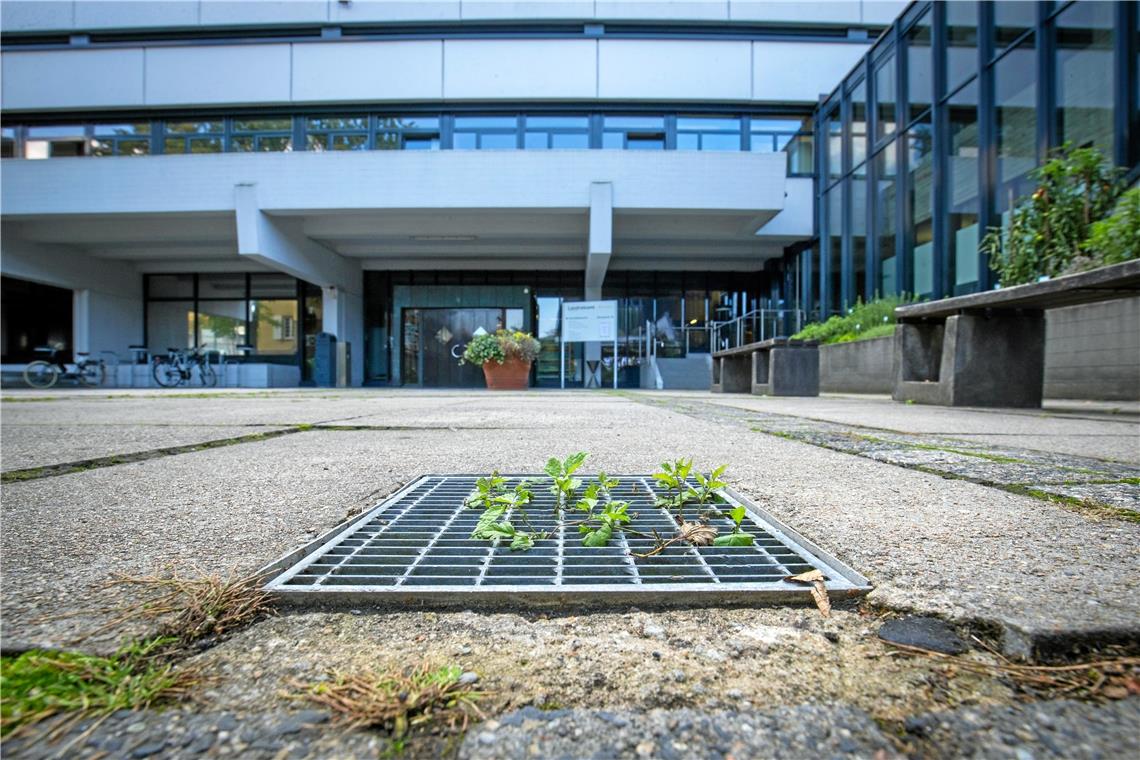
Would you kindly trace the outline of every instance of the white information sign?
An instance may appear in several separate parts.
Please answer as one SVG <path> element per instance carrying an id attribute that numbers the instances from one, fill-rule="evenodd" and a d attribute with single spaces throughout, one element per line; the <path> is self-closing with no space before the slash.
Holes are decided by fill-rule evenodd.
<path id="1" fill-rule="evenodd" d="M 587 301 L 583 302 L 563 302 L 562 307 L 562 342 L 582 342 L 587 341 L 610 342 L 616 337 L 617 315 L 617 301 Z"/>
<path id="2" fill-rule="evenodd" d="M 613 342 L 613 388 L 617 388 L 618 373 L 617 368 L 618 353 L 617 340 L 617 301 L 562 302 L 560 341 L 561 365 L 561 387 L 565 388 L 565 344 L 577 342 Z M 591 378 L 585 378 L 588 383 Z"/>

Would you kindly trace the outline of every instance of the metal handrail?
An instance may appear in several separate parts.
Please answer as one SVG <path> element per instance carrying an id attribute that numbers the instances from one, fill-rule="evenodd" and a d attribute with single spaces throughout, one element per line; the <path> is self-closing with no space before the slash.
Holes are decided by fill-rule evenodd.
<path id="1" fill-rule="evenodd" d="M 801 330 L 804 323 L 804 311 L 800 309 L 755 309 L 733 319 L 709 322 L 711 337 L 716 339 L 718 350 L 737 347 L 745 344 L 745 326 L 750 323 L 759 327 L 758 334 L 753 336 L 754 340 L 761 341 L 777 335 L 779 329 L 774 329 L 771 336 L 767 334 L 768 319 L 772 319 L 774 324 L 785 319 L 785 315 L 793 315 L 794 332 Z M 724 332 L 728 328 L 726 338 Z"/>

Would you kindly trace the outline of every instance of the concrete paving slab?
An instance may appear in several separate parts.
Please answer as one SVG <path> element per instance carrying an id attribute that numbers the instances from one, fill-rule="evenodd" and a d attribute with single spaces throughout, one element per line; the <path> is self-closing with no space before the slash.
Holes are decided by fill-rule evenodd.
<path id="1" fill-rule="evenodd" d="M 65 425 L 53 424 L 5 423 L 0 441 L 0 467 L 6 472 L 19 469 L 35 468 L 108 456 L 132 454 L 170 447 L 197 444 L 284 429 L 274 425 L 240 426 L 196 425 L 190 426 L 167 425 L 107 424 L 101 425 L 77 424 Z"/>
<path id="2" fill-rule="evenodd" d="M 1133 413 L 1131 405 L 1109 406 L 1102 404 L 1084 406 L 1068 404 L 1047 407 L 1040 411 L 979 409 L 900 404 L 885 396 L 821 396 L 817 398 L 757 397 L 741 395 L 718 396 L 698 392 L 689 394 L 661 394 L 683 399 L 704 401 L 747 410 L 913 434 L 958 436 L 972 436 L 994 446 L 1007 445 L 1140 464 L 1140 417 Z"/>
<path id="3" fill-rule="evenodd" d="M 901 468 L 618 399 L 603 414 L 590 402 L 580 425 L 497 430 L 308 431 L 272 440 L 6 486 L 3 493 L 6 637 L 36 641 L 57 637 L 59 627 L 33 624 L 35 616 L 73 609 L 79 598 L 114 572 L 147 572 L 166 562 L 198 562 L 210 568 L 237 566 L 250 570 L 340 519 L 349 510 L 419 475 L 434 472 L 480 472 L 498 468 L 539 472 L 547 457 L 580 449 L 593 452 L 586 470 L 649 471 L 666 458 L 695 455 L 701 467 L 729 462 L 729 483 L 875 582 L 873 598 L 885 605 L 1005 626 L 1015 652 L 1056 636 L 1133 635 L 1140 616 L 1140 579 L 1135 572 L 1140 526 L 1114 521 L 1095 522 L 1039 500 Z M 573 410 L 577 401 L 530 393 L 511 405 L 518 418 L 540 420 L 557 404 Z M 468 403 L 478 409 L 488 396 L 471 393 Z M 399 405 L 402 399 L 394 397 L 370 403 Z M 74 632 L 77 621 L 59 624 Z"/>

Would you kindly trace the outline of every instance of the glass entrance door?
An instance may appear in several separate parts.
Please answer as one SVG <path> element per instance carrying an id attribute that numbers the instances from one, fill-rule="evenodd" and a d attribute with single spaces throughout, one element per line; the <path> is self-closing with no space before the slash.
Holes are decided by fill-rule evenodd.
<path id="1" fill-rule="evenodd" d="M 481 367 L 468 364 L 460 365 L 459 361 L 468 344 L 478 331 L 492 333 L 499 329 L 522 329 L 523 309 L 483 308 L 454 309 L 434 308 L 418 309 L 404 309 L 402 316 L 404 341 L 402 369 L 402 377 L 404 385 L 419 385 L 425 387 L 483 387 L 485 383 Z"/>

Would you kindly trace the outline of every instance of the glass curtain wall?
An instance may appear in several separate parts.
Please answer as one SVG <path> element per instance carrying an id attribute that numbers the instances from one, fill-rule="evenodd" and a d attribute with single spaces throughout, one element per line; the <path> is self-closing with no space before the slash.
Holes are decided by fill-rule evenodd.
<path id="1" fill-rule="evenodd" d="M 828 312 L 847 307 L 854 296 L 905 293 L 928 299 L 972 292 L 997 284 L 978 248 L 986 229 L 1007 223 L 1010 207 L 1034 189 L 1029 175 L 1051 149 L 1066 144 L 1098 147 L 1134 179 L 1140 175 L 1140 60 L 1134 50 L 1140 39 L 1121 41 L 1122 29 L 1140 29 L 1140 4 L 1123 2 L 980 2 L 915 2 L 895 21 L 818 110 L 815 121 L 822 165 L 817 172 L 817 215 L 822 267 L 812 272 Z M 841 192 L 846 194 L 847 214 L 838 213 Z M 800 297 L 809 303 L 811 289 L 800 287 Z M 870 205 L 870 226 L 860 207 Z M 865 244 L 870 262 L 859 255 Z M 1127 53 L 1129 66 L 1117 57 Z"/>

